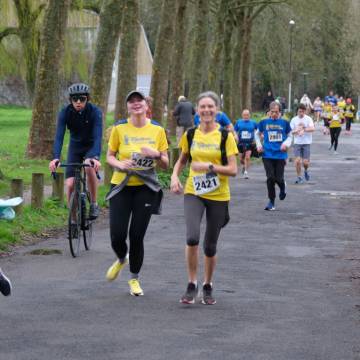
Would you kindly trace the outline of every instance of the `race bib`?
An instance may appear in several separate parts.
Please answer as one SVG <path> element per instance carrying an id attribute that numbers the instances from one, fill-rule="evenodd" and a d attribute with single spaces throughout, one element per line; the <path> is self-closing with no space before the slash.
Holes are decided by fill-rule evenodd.
<path id="1" fill-rule="evenodd" d="M 220 185 L 220 181 L 217 175 L 217 174 L 212 173 L 208 173 L 206 174 L 195 176 L 193 178 L 193 185 L 195 193 L 195 195 L 201 195 L 209 193 L 217 189 Z"/>
<path id="2" fill-rule="evenodd" d="M 134 163 L 134 168 L 145 169 L 143 170 L 153 168 L 155 165 L 155 160 L 152 158 L 147 157 L 139 153 L 134 152 L 134 153 L 131 154 L 131 159 Z"/>
<path id="3" fill-rule="evenodd" d="M 348 117 L 353 117 L 353 113 L 351 112 L 345 112 L 345 116 Z"/>
<path id="4" fill-rule="evenodd" d="M 248 131 L 241 131 L 241 138 L 244 139 L 251 139 L 251 137 L 252 137 L 250 132 Z"/>
<path id="5" fill-rule="evenodd" d="M 269 130 L 268 135 L 269 142 L 281 142 L 283 141 L 283 137 L 281 132 L 275 131 L 270 131 Z"/>

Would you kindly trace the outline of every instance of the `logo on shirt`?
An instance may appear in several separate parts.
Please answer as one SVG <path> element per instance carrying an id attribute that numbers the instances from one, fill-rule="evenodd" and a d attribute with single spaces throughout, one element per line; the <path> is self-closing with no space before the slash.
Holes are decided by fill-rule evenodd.
<path id="1" fill-rule="evenodd" d="M 194 140 L 193 141 L 191 148 L 192 150 L 196 147 L 201 150 L 220 150 L 220 145 L 218 144 L 211 144 L 201 143 Z"/>

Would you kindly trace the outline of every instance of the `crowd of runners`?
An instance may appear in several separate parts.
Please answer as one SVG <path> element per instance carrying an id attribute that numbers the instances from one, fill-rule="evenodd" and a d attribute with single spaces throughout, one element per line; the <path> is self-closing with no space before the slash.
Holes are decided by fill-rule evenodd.
<path id="1" fill-rule="evenodd" d="M 282 105 L 276 101 L 270 101 L 267 105 L 265 117 L 257 123 L 252 117 L 249 109 L 243 109 L 241 117 L 233 125 L 228 116 L 220 110 L 220 99 L 216 93 L 210 91 L 199 94 L 195 108 L 183 95 L 173 112 L 177 122 L 178 147 L 182 150 L 172 172 L 170 189 L 173 194 L 183 194 L 186 235 L 185 253 L 188 282 L 180 303 L 193 304 L 199 292 L 198 277 L 200 226 L 204 213 L 206 218 L 206 228 L 203 242 L 204 268 L 201 303 L 211 305 L 217 303 L 213 294 L 213 277 L 217 261 L 217 244 L 221 230 L 230 220 L 229 209 L 230 194 L 229 177 L 237 176 L 238 170 L 237 154 L 240 159 L 240 171 L 244 179 L 249 179 L 251 157 L 261 157 L 265 171 L 268 198 L 264 210 L 275 211 L 276 185 L 279 189 L 278 200 L 285 200 L 287 193 L 284 171 L 287 162 L 289 149 L 292 145 L 296 175 L 294 183 L 301 184 L 310 180 L 310 148 L 315 127 L 313 119 L 310 115 L 313 107 L 316 125 L 323 118 L 325 127 L 331 135 L 331 148 L 336 154 L 343 118 L 349 131 L 356 111 L 348 98 L 343 105 L 331 92 L 322 104 L 318 98 L 312 104 L 300 102 L 296 110 L 296 115 L 289 121 L 282 118 Z M 151 117 L 151 99 L 135 89 L 126 96 L 128 118 L 121 119 L 112 127 L 109 139 L 106 160 L 114 170 L 108 197 L 110 212 L 109 217 L 110 241 L 116 259 L 106 272 L 106 279 L 113 282 L 128 263 L 130 271 L 129 287 L 131 296 L 144 296 L 139 277 L 144 259 L 144 240 L 152 215 L 161 213 L 162 191 L 156 171 L 158 167 L 166 169 L 169 165 L 167 136 L 163 127 Z M 94 220 L 99 214 L 97 202 L 97 184 L 92 175 L 100 166 L 99 158 L 101 153 L 102 121 L 101 111 L 91 103 L 89 87 L 84 84 L 74 84 L 69 89 L 69 105 L 60 112 L 54 148 L 54 158 L 48 166 L 52 172 L 60 165 L 61 151 L 66 127 L 70 132 L 70 144 L 68 152 L 68 161 L 83 161 L 93 164 L 96 169 L 88 169 L 92 205 L 89 216 Z M 11 281 L 0 271 L 0 290 L 5 296 L 11 293 Z M 67 192 L 68 198 L 73 190 L 73 171 L 68 167 L 66 175 Z M 181 183 L 180 176 L 187 164 L 190 168 L 185 185 Z"/>

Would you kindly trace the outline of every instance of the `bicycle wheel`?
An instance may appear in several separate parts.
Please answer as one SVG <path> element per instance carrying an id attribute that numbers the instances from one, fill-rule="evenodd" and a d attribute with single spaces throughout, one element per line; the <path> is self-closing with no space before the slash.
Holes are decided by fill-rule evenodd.
<path id="1" fill-rule="evenodd" d="M 68 236 L 71 255 L 75 257 L 79 256 L 81 236 L 82 231 L 81 230 L 81 211 L 80 207 L 79 194 L 76 194 L 76 190 L 71 195 L 69 207 L 68 228 Z"/>
<path id="2" fill-rule="evenodd" d="M 90 201 L 89 192 L 86 197 L 84 195 L 82 198 L 82 217 L 84 244 L 86 250 L 90 250 L 92 244 L 93 230 L 93 225 L 92 221 L 88 218 L 90 203 Z"/>

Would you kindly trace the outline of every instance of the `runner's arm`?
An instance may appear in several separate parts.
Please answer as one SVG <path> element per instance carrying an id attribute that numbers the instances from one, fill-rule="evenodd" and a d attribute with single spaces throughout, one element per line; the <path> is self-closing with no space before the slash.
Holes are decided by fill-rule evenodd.
<path id="1" fill-rule="evenodd" d="M 187 153 L 181 152 L 179 158 L 174 167 L 173 172 L 171 176 L 171 183 L 170 188 L 173 193 L 177 193 L 177 194 L 181 193 L 182 189 L 183 188 L 179 178 L 180 175 L 187 163 L 189 157 Z"/>
<path id="2" fill-rule="evenodd" d="M 60 159 L 62 147 L 63 145 L 64 136 L 66 128 L 66 120 L 65 116 L 66 112 L 64 110 L 60 112 L 58 116 L 57 125 L 54 143 L 53 150 L 53 158 L 56 159 Z"/>
<path id="3" fill-rule="evenodd" d="M 236 156 L 232 155 L 227 157 L 228 161 L 228 165 L 223 165 L 213 164 L 209 162 L 203 163 L 205 162 L 192 162 L 191 167 L 194 171 L 197 171 L 202 172 L 202 171 L 206 172 L 210 171 L 210 166 L 212 166 L 215 173 L 222 175 L 235 177 L 237 174 L 237 167 Z"/>

